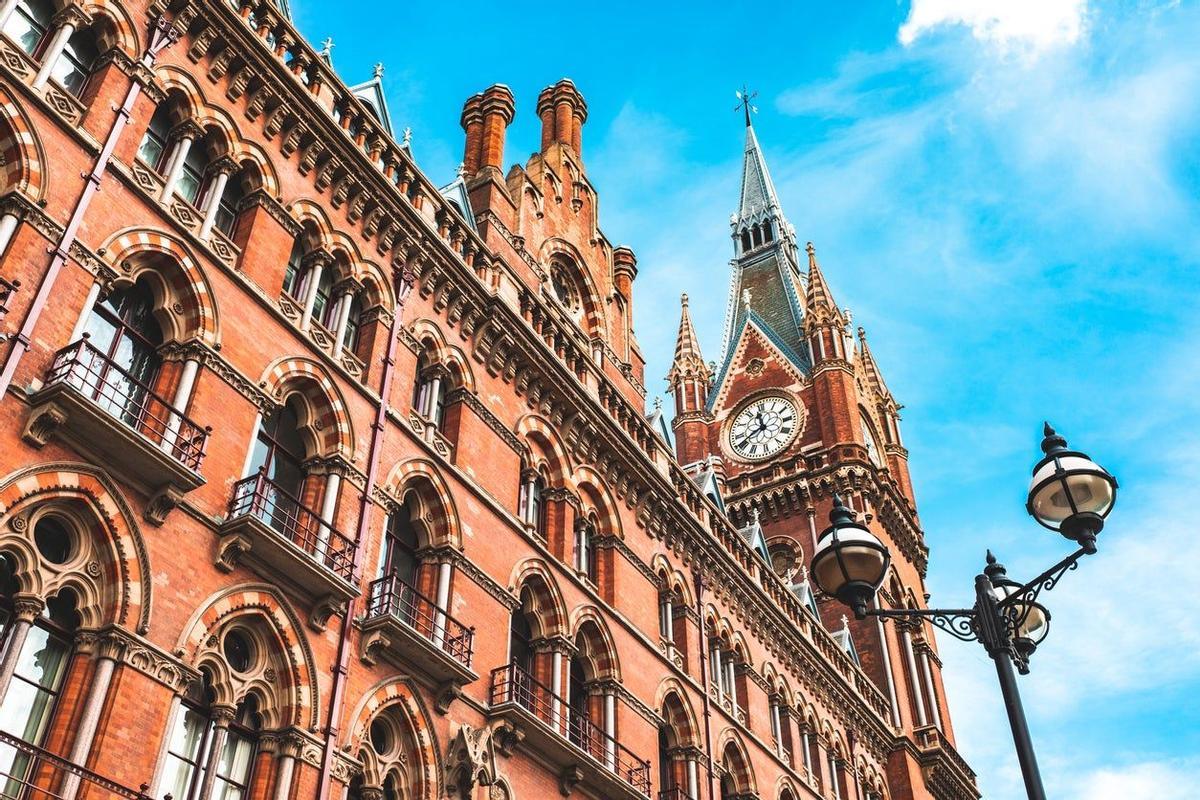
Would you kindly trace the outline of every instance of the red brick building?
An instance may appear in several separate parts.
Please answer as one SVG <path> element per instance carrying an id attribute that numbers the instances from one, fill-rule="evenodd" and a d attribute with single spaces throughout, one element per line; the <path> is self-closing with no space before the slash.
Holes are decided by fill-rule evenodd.
<path id="1" fill-rule="evenodd" d="M 763 798 L 976 798 L 972 772 L 956 754 L 931 630 L 844 621 L 836 605 L 813 598 L 801 569 L 837 491 L 898 554 L 882 602 L 921 606 L 926 559 L 892 399 L 864 342 L 834 302 L 811 247 L 803 265 L 751 130 L 733 240 L 736 256 L 724 358 L 715 372 L 703 360 L 685 307 L 670 384 L 677 410 L 669 427 L 657 408 L 647 416 L 644 362 L 631 329 L 635 254 L 604 237 L 584 163 L 585 99 L 566 79 L 523 101 L 543 124 L 540 152 L 504 172 L 504 139 L 517 102 L 502 84 L 466 100 L 464 175 L 446 188 L 431 183 L 393 133 L 377 80 L 351 87 L 294 30 L 285 4 L 259 0 L 0 0 L 0 359 L 0 765 L 5 796 L 121 797 L 230 798 Z"/>

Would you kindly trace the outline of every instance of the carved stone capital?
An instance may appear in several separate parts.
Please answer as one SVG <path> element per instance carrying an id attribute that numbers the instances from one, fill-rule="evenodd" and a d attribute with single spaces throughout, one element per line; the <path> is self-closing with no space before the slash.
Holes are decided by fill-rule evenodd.
<path id="1" fill-rule="evenodd" d="M 16 620 L 31 623 L 39 617 L 45 607 L 45 601 L 40 597 L 30 594 L 16 594 L 13 599 L 14 616 Z"/>

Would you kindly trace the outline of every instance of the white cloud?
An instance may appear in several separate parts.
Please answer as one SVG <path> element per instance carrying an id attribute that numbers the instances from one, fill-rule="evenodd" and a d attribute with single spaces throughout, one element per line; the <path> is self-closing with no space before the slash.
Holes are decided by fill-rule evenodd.
<path id="1" fill-rule="evenodd" d="M 898 36 L 901 43 L 908 46 L 925 34 L 940 27 L 956 25 L 968 26 L 976 39 L 1004 47 L 1021 46 L 1037 51 L 1076 43 L 1084 33 L 1088 0 L 913 0 L 908 17 L 899 30 Z"/>
<path id="2" fill-rule="evenodd" d="M 1126 800 L 1130 798 L 1154 798 L 1158 800 L 1185 800 L 1195 796 L 1195 787 L 1200 778 L 1200 762 L 1194 759 L 1175 761 L 1137 763 L 1121 767 L 1103 768 L 1082 777 L 1075 785 L 1074 792 L 1067 797 L 1079 800 Z"/>

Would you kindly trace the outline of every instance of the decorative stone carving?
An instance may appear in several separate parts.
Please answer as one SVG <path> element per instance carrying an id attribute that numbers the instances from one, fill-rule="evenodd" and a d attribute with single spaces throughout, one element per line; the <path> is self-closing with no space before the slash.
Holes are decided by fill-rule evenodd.
<path id="1" fill-rule="evenodd" d="M 214 563 L 217 568 L 223 572 L 232 572 L 241 559 L 251 548 L 251 541 L 240 534 L 222 536 L 218 543 L 218 553 Z"/>
<path id="2" fill-rule="evenodd" d="M 183 493 L 170 485 L 163 485 L 149 499 L 146 504 L 143 515 L 145 520 L 155 526 L 161 526 L 169 512 L 179 505 L 183 498 Z"/>
<path id="3" fill-rule="evenodd" d="M 67 412 L 57 404 L 52 401 L 43 404 L 31 410 L 22 433 L 22 439 L 29 444 L 37 448 L 43 447 L 67 421 L 68 417 Z"/>
<path id="4" fill-rule="evenodd" d="M 474 797 L 475 786 L 489 786 L 495 784 L 499 776 L 495 761 L 495 750 L 493 740 L 493 732 L 487 729 L 478 729 L 464 723 L 458 729 L 447 748 L 444 773 L 447 797 L 465 800 Z"/>

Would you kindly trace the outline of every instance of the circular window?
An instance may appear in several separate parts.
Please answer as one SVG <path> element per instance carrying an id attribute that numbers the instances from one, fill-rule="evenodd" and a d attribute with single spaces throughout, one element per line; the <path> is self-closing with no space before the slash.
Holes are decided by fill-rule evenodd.
<path id="1" fill-rule="evenodd" d="M 36 523 L 34 531 L 34 540 L 38 551 L 45 560 L 53 564 L 64 564 L 71 558 L 73 551 L 73 543 L 71 534 L 64 524 L 53 518 L 48 517 L 40 520 Z"/>
<path id="2" fill-rule="evenodd" d="M 572 316 L 578 318 L 582 312 L 582 305 L 579 292 L 573 279 L 562 265 L 556 264 L 552 267 L 551 278 L 552 289 L 556 299 Z"/>
<path id="3" fill-rule="evenodd" d="M 253 646 L 249 638 L 244 632 L 235 629 L 228 632 L 224 637 L 223 650 L 228 665 L 236 672 L 247 672 L 253 664 L 254 653 Z"/>
<path id="4" fill-rule="evenodd" d="M 390 752 L 392 743 L 390 726 L 381 718 L 376 718 L 371 724 L 369 734 L 372 747 L 376 753 L 382 756 Z"/>

